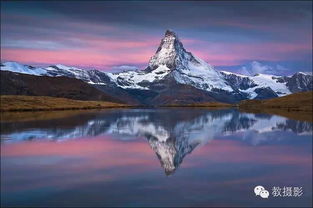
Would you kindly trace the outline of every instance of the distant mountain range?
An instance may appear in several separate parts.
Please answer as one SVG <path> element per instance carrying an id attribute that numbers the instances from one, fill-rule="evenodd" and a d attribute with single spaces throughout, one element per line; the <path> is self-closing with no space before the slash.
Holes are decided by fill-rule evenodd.
<path id="1" fill-rule="evenodd" d="M 257 74 L 253 76 L 247 76 L 225 71 L 217 71 L 213 67 L 191 53 L 186 51 L 181 42 L 174 32 L 168 30 L 161 42 L 159 47 L 150 60 L 146 69 L 142 70 L 126 71 L 118 73 L 111 73 L 94 70 L 85 70 L 74 67 L 70 67 L 62 65 L 56 65 L 43 68 L 24 65 L 14 62 L 6 62 L 1 64 L 1 71 L 8 71 L 42 77 L 46 76 L 51 77 L 65 77 L 78 79 L 96 88 L 109 97 L 123 101 L 127 103 L 151 105 L 182 104 L 216 101 L 230 103 L 235 103 L 242 100 L 249 99 L 264 99 L 277 97 L 287 95 L 292 93 L 312 90 L 312 75 L 301 72 L 296 73 L 291 76 L 278 76 L 263 74 Z M 1 86 L 1 95 L 8 86 Z"/>

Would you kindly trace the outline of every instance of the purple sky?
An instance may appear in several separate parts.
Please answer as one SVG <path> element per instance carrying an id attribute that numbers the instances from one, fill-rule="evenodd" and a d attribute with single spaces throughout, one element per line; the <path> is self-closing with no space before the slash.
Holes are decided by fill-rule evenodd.
<path id="1" fill-rule="evenodd" d="M 312 71 L 312 1 L 260 1 L 256 2 L 240 1 L 153 1 L 62 1 L 29 2 L 17 1 L 13 2 L 1 1 L 1 61 L 15 61 L 35 65 L 43 65 L 62 64 L 90 69 L 94 68 L 109 71 L 119 71 L 125 69 L 138 67 L 144 69 L 150 58 L 155 52 L 166 29 L 172 29 L 178 34 L 186 49 L 219 69 L 245 73 L 265 72 L 277 74 L 290 74 L 297 71 Z"/>

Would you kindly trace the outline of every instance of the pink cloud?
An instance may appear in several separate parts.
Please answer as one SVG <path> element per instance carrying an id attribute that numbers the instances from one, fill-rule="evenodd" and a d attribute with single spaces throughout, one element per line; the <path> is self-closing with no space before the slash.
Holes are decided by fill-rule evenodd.
<path id="1" fill-rule="evenodd" d="M 146 40 L 136 40 L 138 41 L 133 40 L 129 40 L 113 38 L 103 37 L 79 37 L 87 46 L 91 48 L 111 50 L 125 49 L 132 48 L 142 48 L 153 47 L 157 47 L 158 44 L 160 40 L 150 38 Z"/>
<path id="2" fill-rule="evenodd" d="M 193 50 L 191 49 L 193 48 L 192 44 L 186 44 L 187 50 L 192 51 L 196 55 L 205 60 L 209 63 L 213 65 L 232 65 L 243 64 L 247 60 L 263 60 L 272 61 L 295 60 L 303 60 L 303 54 L 308 53 L 312 50 L 312 45 L 304 44 L 280 43 L 271 42 L 263 43 L 247 43 L 243 44 L 235 43 L 220 43 L 203 41 L 199 41 L 193 40 L 199 46 Z"/>
<path id="3" fill-rule="evenodd" d="M 70 37 L 63 39 L 54 39 L 55 43 L 60 45 L 72 41 L 72 44 L 78 44 L 78 47 L 67 46 L 53 50 L 44 49 L 18 48 L 1 48 L 1 60 L 9 60 L 32 64 L 40 64 L 44 63 L 51 64 L 63 64 L 88 68 L 95 68 L 103 70 L 108 70 L 117 65 L 132 65 L 143 66 L 147 64 L 150 58 L 154 53 L 160 42 L 160 38 L 154 37 L 136 36 L 136 39 L 124 39 L 113 37 L 103 37 L 95 35 L 80 34 L 74 38 Z M 185 45 L 186 49 L 213 65 L 237 65 L 242 64 L 248 60 L 265 60 L 269 61 L 298 60 L 303 60 L 303 55 L 312 51 L 312 45 L 304 44 L 271 42 L 261 43 L 236 43 L 214 42 L 204 41 L 193 39 L 181 39 Z"/>
<path id="4" fill-rule="evenodd" d="M 61 63 L 66 65 L 75 66 L 94 68 L 103 69 L 109 68 L 114 65 L 118 65 L 124 62 L 129 63 L 142 64 L 146 63 L 150 56 L 149 54 L 145 52 L 136 54 L 120 54 L 119 56 L 115 54 L 107 54 L 96 51 L 73 49 L 66 49 L 55 51 L 44 50 L 28 49 L 12 49 L 6 48 L 1 50 L 1 60 L 10 60 L 25 63 L 40 64 L 44 63 L 55 64 Z"/>

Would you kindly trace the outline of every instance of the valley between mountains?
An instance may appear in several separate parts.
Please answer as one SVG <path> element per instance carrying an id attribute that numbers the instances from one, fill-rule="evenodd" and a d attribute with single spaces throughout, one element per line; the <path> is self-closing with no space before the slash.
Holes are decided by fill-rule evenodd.
<path id="1" fill-rule="evenodd" d="M 36 67 L 14 62 L 7 62 L 1 63 L 1 88 L 2 102 L 6 102 L 4 106 L 15 106 L 7 102 L 14 102 L 14 95 L 17 100 L 22 98 L 18 96 L 34 96 L 38 98 L 42 96 L 48 96 L 54 98 L 63 98 L 82 101 L 90 108 L 102 108 L 106 105 L 88 105 L 88 102 L 99 101 L 111 103 L 117 103 L 116 106 L 147 106 L 151 107 L 164 106 L 201 106 L 236 105 L 245 100 L 260 100 L 277 98 L 275 102 L 279 102 L 279 98 L 296 93 L 308 92 L 312 93 L 312 74 L 299 72 L 289 76 L 281 76 L 265 74 L 256 74 L 252 76 L 248 76 L 225 71 L 218 71 L 211 65 L 186 50 L 177 35 L 172 31 L 167 30 L 158 48 L 148 63 L 147 67 L 143 70 L 132 70 L 116 73 L 112 73 L 95 70 L 87 70 L 66 66 L 60 64 L 47 67 Z M 27 108 L 22 107 L 5 109 L 1 106 L 1 110 L 35 110 L 40 108 L 30 104 Z M 60 106 L 52 109 L 67 109 Z"/>

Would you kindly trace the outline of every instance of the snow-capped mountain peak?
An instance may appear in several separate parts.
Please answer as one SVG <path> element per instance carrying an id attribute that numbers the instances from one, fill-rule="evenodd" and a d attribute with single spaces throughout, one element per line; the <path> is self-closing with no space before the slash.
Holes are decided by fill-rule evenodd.
<path id="1" fill-rule="evenodd" d="M 149 71 L 153 70 L 157 68 L 161 65 L 164 65 L 171 69 L 175 69 L 176 68 L 184 62 L 188 53 L 186 51 L 183 46 L 183 45 L 177 36 L 173 31 L 167 30 L 163 39 L 162 39 L 160 44 L 154 56 L 152 56 L 149 62 L 147 71 L 148 70 Z"/>
<path id="2" fill-rule="evenodd" d="M 159 70 L 157 68 L 166 66 L 166 67 L 171 70 L 166 72 L 172 72 L 171 74 L 178 83 L 183 84 L 190 85 L 196 88 L 207 91 L 211 91 L 215 88 L 230 92 L 233 91 L 232 87 L 225 81 L 223 76 L 210 65 L 201 59 L 195 56 L 190 52 L 187 51 L 178 37 L 173 31 L 167 30 L 164 37 L 161 41 L 160 45 L 157 50 L 150 60 L 147 69 L 145 70 L 148 74 L 154 70 Z"/>

